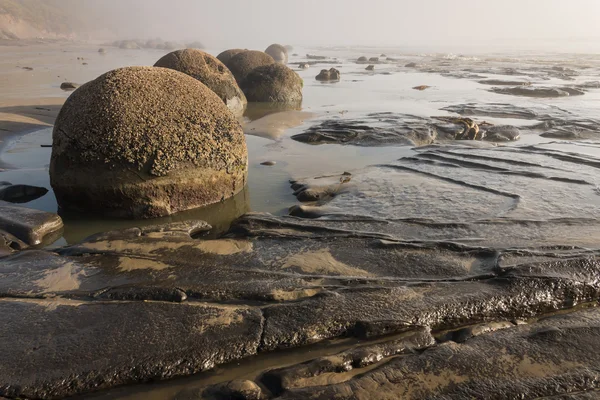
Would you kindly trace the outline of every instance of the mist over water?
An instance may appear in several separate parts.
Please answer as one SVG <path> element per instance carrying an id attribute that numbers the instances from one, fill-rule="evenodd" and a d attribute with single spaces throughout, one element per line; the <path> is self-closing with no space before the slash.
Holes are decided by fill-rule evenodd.
<path id="1" fill-rule="evenodd" d="M 596 0 L 575 0 L 567 2 L 562 0 L 508 0 L 495 2 L 476 0 L 442 0 L 404 1 L 373 0 L 368 2 L 356 0 L 302 1 L 258 0 L 253 1 L 239 0 L 208 1 L 186 0 L 169 1 L 159 0 L 111 0 L 101 1 L 84 0 L 72 7 L 85 18 L 92 38 L 147 38 L 160 37 L 166 40 L 200 40 L 211 48 L 241 47 L 262 48 L 273 42 L 312 46 L 396 46 L 423 51 L 450 51 L 473 52 L 532 50 L 567 52 L 600 52 L 600 25 L 597 21 L 600 10 L 600 2 Z"/>

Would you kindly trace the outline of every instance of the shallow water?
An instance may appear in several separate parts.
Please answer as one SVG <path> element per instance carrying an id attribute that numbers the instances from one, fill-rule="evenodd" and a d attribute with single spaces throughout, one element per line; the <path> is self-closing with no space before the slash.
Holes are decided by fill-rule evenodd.
<path id="1" fill-rule="evenodd" d="M 580 74 L 572 82 L 554 78 L 542 80 L 538 77 L 477 73 L 486 78 L 511 80 L 523 79 L 549 86 L 571 85 L 600 79 L 600 57 L 592 55 L 559 55 L 553 54 L 529 56 L 497 55 L 461 57 L 452 55 L 403 53 L 398 49 L 386 49 L 387 56 L 395 58 L 397 62 L 375 65 L 375 72 L 365 72 L 366 65 L 353 62 L 361 55 L 371 57 L 380 55 L 381 49 L 295 49 L 300 56 L 291 56 L 290 65 L 293 69 L 306 53 L 324 55 L 337 60 L 334 64 L 315 65 L 306 70 L 296 70 L 305 81 L 303 110 L 310 112 L 310 119 L 284 131 L 280 137 L 275 139 L 246 135 L 250 162 L 248 187 L 244 192 L 224 203 L 158 220 L 144 221 L 126 221 L 78 215 L 64 215 L 65 228 L 63 237 L 54 246 L 72 243 L 99 231 L 185 219 L 205 219 L 215 227 L 214 235 L 227 229 L 229 222 L 247 211 L 257 211 L 285 215 L 289 207 L 297 203 L 289 187 L 289 180 L 350 171 L 374 164 L 386 163 L 415 153 L 409 146 L 387 147 L 365 147 L 330 145 L 311 146 L 291 140 L 291 136 L 324 119 L 336 118 L 343 119 L 356 118 L 372 112 L 395 112 L 426 117 L 450 114 L 440 109 L 446 106 L 468 103 L 504 103 L 535 109 L 558 108 L 582 117 L 593 118 L 600 103 L 600 89 L 591 89 L 583 96 L 552 99 L 525 98 L 491 93 L 488 86 L 477 83 L 477 79 L 454 78 L 403 67 L 410 61 L 455 71 L 510 68 L 531 72 L 557 65 L 576 69 Z M 60 81 L 67 80 L 82 83 L 116 67 L 134 65 L 151 65 L 166 52 L 155 50 L 124 50 L 108 48 L 107 54 L 98 54 L 96 47 L 78 46 L 59 50 L 35 51 L 14 50 L 0 61 L 0 68 L 6 72 L 0 75 L 0 82 L 9 83 L 2 99 L 32 99 L 50 97 L 67 97 L 69 93 L 59 89 Z M 0 180 L 49 188 L 48 167 L 51 149 L 40 145 L 51 145 L 51 128 L 44 128 L 16 138 L 4 144 L 0 159 L 5 171 L 0 172 Z M 342 80 L 336 83 L 322 83 L 313 79 L 319 70 L 333 66 L 341 70 Z M 51 212 L 58 211 L 55 199 L 51 190 L 46 196 L 31 202 L 27 206 Z M 520 141 L 511 145 L 524 145 L 556 141 L 542 138 L 536 134 L 522 134 Z M 531 125 L 536 121 L 498 118 L 478 118 L 497 124 Z M 245 121 L 255 120 L 277 110 L 266 110 L 255 106 L 248 109 Z M 570 145 L 568 150 L 582 153 L 595 152 L 594 148 Z M 25 71 L 15 66 L 35 65 L 34 71 Z M 432 87 L 423 91 L 412 90 L 416 85 L 427 85 Z M 274 166 L 259 165 L 265 161 L 276 161 Z"/>

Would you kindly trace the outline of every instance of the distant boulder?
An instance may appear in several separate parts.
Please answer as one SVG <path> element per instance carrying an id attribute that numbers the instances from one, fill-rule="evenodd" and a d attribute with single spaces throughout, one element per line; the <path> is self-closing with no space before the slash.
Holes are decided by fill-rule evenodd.
<path id="1" fill-rule="evenodd" d="M 364 63 L 368 62 L 368 61 L 367 57 L 363 56 L 362 56 L 357 59 L 358 64 L 359 63 Z"/>
<path id="2" fill-rule="evenodd" d="M 136 41 L 132 40 L 121 40 L 123 41 L 116 42 L 115 45 L 120 48 L 123 49 L 139 49 L 141 48 L 140 44 Z"/>
<path id="3" fill-rule="evenodd" d="M 247 181 L 247 152 L 244 134 L 238 121 L 214 92 L 194 78 L 171 69 L 151 67 L 128 67 L 111 71 L 82 86 L 67 99 L 57 118 L 53 132 L 53 142 L 50 166 L 50 181 L 61 209 L 130 218 L 149 218 L 158 217 L 219 202 L 234 195 L 243 189 Z"/>
<path id="4" fill-rule="evenodd" d="M 275 60 L 269 55 L 263 52 L 250 50 L 251 51 L 244 51 L 234 56 L 225 64 L 233 74 L 239 85 L 243 82 L 249 73 L 257 67 L 274 64 Z"/>
<path id="5" fill-rule="evenodd" d="M 282 103 L 295 105 L 299 105 L 302 101 L 302 95 L 303 81 L 298 74 L 288 67 L 281 64 L 273 63 L 273 64 L 257 67 L 248 74 L 245 80 L 240 84 L 249 102 L 259 102 Z"/>
<path id="6" fill-rule="evenodd" d="M 283 46 L 279 44 L 271 44 L 265 51 L 265 53 L 269 55 L 278 63 L 287 64 L 288 60 L 288 53 L 287 49 Z"/>
<path id="7" fill-rule="evenodd" d="M 204 47 L 203 43 L 198 41 L 194 41 L 186 44 L 186 48 L 199 49 L 203 49 Z"/>
<path id="8" fill-rule="evenodd" d="M 373 57 L 371 58 L 367 61 L 374 63 L 375 63 L 379 62 L 379 58 L 377 57 Z"/>
<path id="9" fill-rule="evenodd" d="M 334 68 L 332 68 L 328 70 L 324 69 L 316 76 L 316 80 L 321 81 L 339 81 L 341 76 L 340 71 Z"/>
<path id="10" fill-rule="evenodd" d="M 243 52 L 247 51 L 249 50 L 241 49 L 230 49 L 222 52 L 218 55 L 217 54 L 217 59 L 223 63 L 225 65 L 236 55 Z"/>
<path id="11" fill-rule="evenodd" d="M 189 75 L 201 82 L 218 95 L 232 112 L 237 115 L 242 115 L 247 103 L 247 102 L 233 75 L 223 63 L 213 56 L 201 50 L 195 49 L 184 49 L 167 54 L 155 63 L 155 67 L 169 68 Z"/>
<path id="12" fill-rule="evenodd" d="M 107 53 L 105 52 L 107 51 L 103 48 L 99 48 L 98 51 L 98 53 L 103 54 Z"/>
<path id="13" fill-rule="evenodd" d="M 302 62 L 298 64 L 298 68 L 303 69 L 308 69 L 310 66 L 310 64 L 306 62 Z"/>
<path id="14" fill-rule="evenodd" d="M 372 65 L 368 65 L 365 69 L 368 71 L 374 71 L 375 66 L 371 64 Z"/>

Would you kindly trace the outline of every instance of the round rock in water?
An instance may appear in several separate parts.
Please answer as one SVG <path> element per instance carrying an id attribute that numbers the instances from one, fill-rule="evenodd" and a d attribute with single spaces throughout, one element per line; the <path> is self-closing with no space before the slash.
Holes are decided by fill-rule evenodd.
<path id="1" fill-rule="evenodd" d="M 242 115 L 247 103 L 247 102 L 233 75 L 221 61 L 209 54 L 197 49 L 186 49 L 173 52 L 166 55 L 156 62 L 155 67 L 160 67 L 172 69 L 186 74 L 200 81 L 219 96 L 227 106 L 235 115 Z"/>
<path id="2" fill-rule="evenodd" d="M 233 57 L 238 54 L 249 50 L 239 49 L 230 49 L 222 52 L 217 56 L 217 59 L 226 65 L 231 59 Z"/>
<path id="3" fill-rule="evenodd" d="M 144 218 L 159 217 L 221 201 L 242 190 L 247 180 L 247 151 L 244 135 L 240 124 L 215 93 L 194 78 L 171 69 L 148 67 L 129 67 L 111 71 L 82 86 L 67 99 L 57 118 L 53 133 L 53 143 L 50 171 L 51 184 L 61 209 L 132 218 Z"/>
<path id="4" fill-rule="evenodd" d="M 288 60 L 288 53 L 287 49 L 283 46 L 279 44 L 271 44 L 265 51 L 265 53 L 269 55 L 278 63 L 287 64 Z"/>
<path id="5" fill-rule="evenodd" d="M 302 95 L 303 81 L 298 74 L 285 65 L 279 64 L 265 65 L 267 66 L 258 67 L 248 74 L 245 80 L 241 83 L 241 87 L 245 94 L 249 102 L 259 102 L 282 103 L 293 105 L 299 105 L 302 101 Z"/>
<path id="6" fill-rule="evenodd" d="M 233 74 L 239 85 L 244 81 L 248 74 L 256 68 L 267 65 L 274 64 L 275 60 L 270 56 L 264 52 L 251 50 L 253 51 L 245 51 L 234 56 L 225 64 Z"/>

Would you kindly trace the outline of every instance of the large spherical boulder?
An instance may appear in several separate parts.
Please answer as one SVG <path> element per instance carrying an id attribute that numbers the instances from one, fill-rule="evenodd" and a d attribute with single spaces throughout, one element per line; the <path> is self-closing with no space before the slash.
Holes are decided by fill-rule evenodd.
<path id="1" fill-rule="evenodd" d="M 276 62 L 272 57 L 265 53 L 260 51 L 244 51 L 234 56 L 225 64 L 233 74 L 239 85 L 243 82 L 249 73 L 256 68 L 262 66 L 273 64 Z"/>
<path id="2" fill-rule="evenodd" d="M 302 100 L 302 95 L 303 81 L 298 74 L 286 66 L 281 64 L 272 64 L 264 66 L 258 67 L 248 74 L 245 80 L 242 82 L 241 87 L 250 102 L 270 102 L 290 104 L 299 104 Z"/>
<path id="3" fill-rule="evenodd" d="M 247 51 L 249 50 L 241 49 L 230 49 L 222 52 L 218 55 L 217 54 L 217 59 L 223 63 L 225 65 L 227 65 L 230 60 L 236 55 L 243 52 Z"/>
<path id="4" fill-rule="evenodd" d="M 227 67 L 216 58 L 209 54 L 197 49 L 186 49 L 173 52 L 166 55 L 156 62 L 155 67 L 169 68 L 186 74 L 200 81 L 219 96 L 227 106 L 235 115 L 242 115 L 247 103 L 247 102 L 233 75 L 227 68 Z"/>
<path id="5" fill-rule="evenodd" d="M 287 49 L 283 46 L 279 44 L 271 44 L 265 51 L 265 53 L 269 55 L 278 63 L 287 64 L 288 60 L 288 53 Z"/>
<path id="6" fill-rule="evenodd" d="M 157 217 L 218 202 L 239 192 L 245 185 L 247 178 L 247 151 L 244 135 L 240 124 L 215 93 L 194 78 L 170 69 L 150 67 L 129 67 L 111 71 L 80 87 L 67 99 L 55 122 L 50 170 L 51 183 L 60 208 L 130 218 L 146 218 Z"/>

